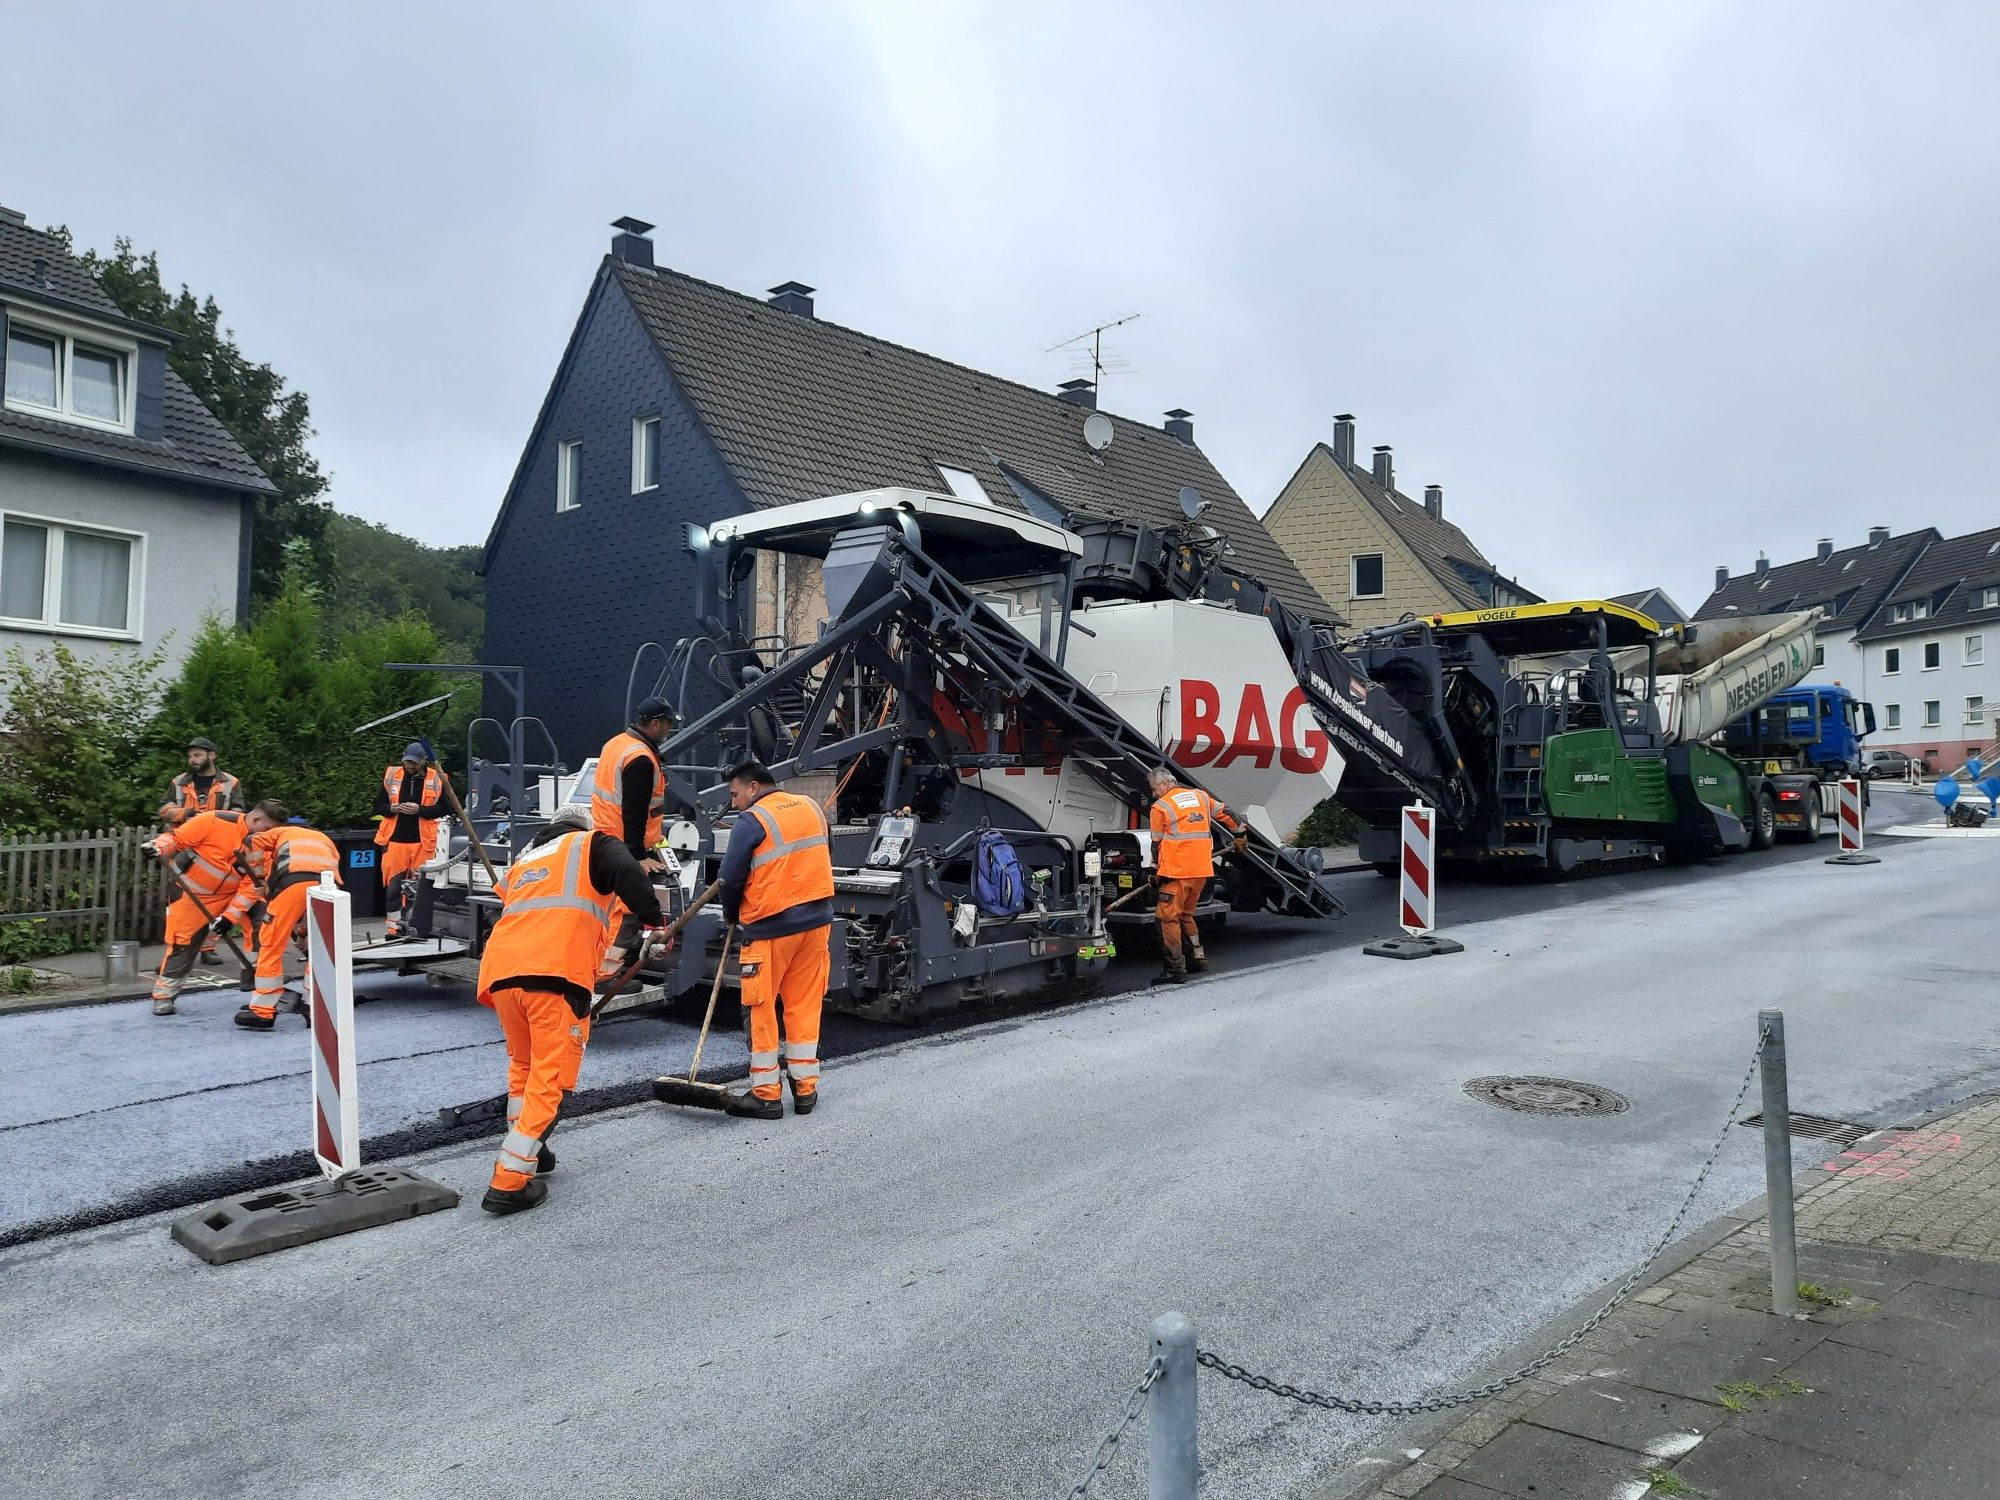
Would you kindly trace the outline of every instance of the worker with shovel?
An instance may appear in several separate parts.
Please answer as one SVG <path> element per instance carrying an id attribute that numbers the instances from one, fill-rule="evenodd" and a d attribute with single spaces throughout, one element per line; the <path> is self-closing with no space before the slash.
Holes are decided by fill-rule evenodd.
<path id="1" fill-rule="evenodd" d="M 236 1026 L 266 1031 L 274 1029 L 276 1010 L 284 995 L 286 950 L 305 917 L 307 892 L 328 871 L 338 880 L 339 853 L 327 834 L 291 822 L 289 810 L 277 800 L 264 800 L 255 805 L 245 817 L 246 840 L 241 859 L 256 883 L 245 882 L 212 927 L 219 935 L 233 925 L 254 926 L 256 937 L 256 971 L 253 998 L 233 1016 Z"/>
<path id="2" fill-rule="evenodd" d="M 1152 771 L 1149 780 L 1155 799 L 1150 811 L 1157 889 L 1155 910 L 1164 967 L 1153 983 L 1183 983 L 1189 971 L 1200 973 L 1209 967 L 1194 915 L 1204 886 L 1214 874 L 1213 831 L 1218 824 L 1236 835 L 1235 846 L 1240 852 L 1246 842 L 1239 825 L 1227 808 L 1201 789 L 1182 786 L 1169 769 L 1162 767 Z"/>
<path id="3" fill-rule="evenodd" d="M 386 766 L 375 805 L 378 822 L 373 840 L 381 851 L 379 871 L 387 917 L 385 937 L 393 943 L 407 934 L 407 911 L 415 884 L 413 874 L 434 859 L 438 840 L 438 820 L 447 811 L 445 773 L 432 762 L 422 742 L 412 742 L 405 747 L 400 764 Z"/>
<path id="4" fill-rule="evenodd" d="M 626 912 L 645 928 L 659 928 L 665 918 L 648 876 L 619 839 L 591 829 L 588 811 L 568 805 L 516 856 L 499 886 L 503 911 L 488 937 L 481 959 L 476 998 L 496 1011 L 505 1035 L 508 1057 L 508 1128 L 481 1207 L 499 1216 L 523 1211 L 543 1202 L 555 1158 L 546 1143 L 567 1093 L 575 1088 L 589 1032 L 593 989 L 600 978 L 621 971 L 627 954 L 612 941 Z"/>
<path id="5" fill-rule="evenodd" d="M 152 990 L 154 1016 L 176 1015 L 178 998 L 218 915 L 237 893 L 242 881 L 236 862 L 248 832 L 244 813 L 222 810 L 191 812 L 184 803 L 168 802 L 159 811 L 168 829 L 141 849 L 147 857 L 165 861 L 173 873 L 175 890 L 167 905 L 165 928 L 166 951 Z"/>
<path id="6" fill-rule="evenodd" d="M 783 1006 L 782 1056 L 796 1115 L 809 1114 L 818 1102 L 820 1018 L 829 971 L 834 887 L 827 815 L 815 799 L 779 790 L 768 768 L 751 760 L 730 770 L 728 783 L 731 805 L 740 813 L 731 827 L 720 877 L 724 921 L 742 931 L 739 964 L 740 997 L 748 1018 L 751 1089 L 746 1095 L 731 1095 L 724 1107 L 731 1115 L 770 1120 L 781 1119 L 779 1006 Z"/>

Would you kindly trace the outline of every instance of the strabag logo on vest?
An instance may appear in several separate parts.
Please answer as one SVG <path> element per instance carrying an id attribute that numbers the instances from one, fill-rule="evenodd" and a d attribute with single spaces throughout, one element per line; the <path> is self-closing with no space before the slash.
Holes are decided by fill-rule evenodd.
<path id="1" fill-rule="evenodd" d="M 511 883 L 515 887 L 523 887 L 551 879 L 552 871 L 545 867 L 530 867 L 517 872 Z"/>

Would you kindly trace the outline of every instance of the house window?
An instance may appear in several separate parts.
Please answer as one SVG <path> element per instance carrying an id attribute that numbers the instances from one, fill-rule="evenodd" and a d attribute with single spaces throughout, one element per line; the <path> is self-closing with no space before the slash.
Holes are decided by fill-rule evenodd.
<path id="1" fill-rule="evenodd" d="M 2000 587 L 1989 586 L 1981 588 L 1977 608 L 1993 608 L 2000 607 Z"/>
<path id="2" fill-rule="evenodd" d="M 557 443 L 557 472 L 556 509 L 559 513 L 579 509 L 582 478 L 582 444 L 580 440 L 568 440 Z"/>
<path id="3" fill-rule="evenodd" d="M 9 320 L 4 403 L 14 409 L 54 416 L 65 421 L 129 432 L 132 428 L 132 406 L 129 373 L 132 352 L 108 347 L 50 328 L 43 328 Z"/>
<path id="4" fill-rule="evenodd" d="M 1971 634 L 1963 637 L 1963 665 L 1983 665 L 1983 634 Z"/>
<path id="5" fill-rule="evenodd" d="M 1982 695 L 1969 695 L 1964 699 L 1965 711 L 1965 722 L 1969 725 L 1981 724 L 1984 720 L 1985 713 Z"/>
<path id="6" fill-rule="evenodd" d="M 937 469 L 952 494 L 959 498 L 979 503 L 991 504 L 990 498 L 975 475 L 962 469 L 937 464 Z"/>
<path id="7" fill-rule="evenodd" d="M 1899 704 L 1887 704 L 1885 708 L 1885 727 L 1891 729 L 1899 729 L 1901 725 L 1901 709 Z"/>
<path id="8" fill-rule="evenodd" d="M 1938 727 L 1941 723 L 1941 700 L 1925 700 L 1923 707 L 1923 727 Z"/>
<path id="9" fill-rule="evenodd" d="M 659 488 L 661 418 L 656 415 L 635 417 L 633 426 L 632 491 L 635 494 Z"/>
<path id="10" fill-rule="evenodd" d="M 85 633 L 136 634 L 137 557 L 140 539 L 132 535 L 100 532 L 9 515 L 0 529 L 0 616 L 10 622 Z"/>
<path id="11" fill-rule="evenodd" d="M 1350 598 L 1381 598 L 1385 593 L 1383 553 L 1352 555 L 1350 561 Z"/>
<path id="12" fill-rule="evenodd" d="M 1928 642 L 1923 645 L 1923 670 L 1933 670 L 1939 668 L 1941 661 L 1941 642 Z"/>
<path id="13" fill-rule="evenodd" d="M 1896 675 L 1900 673 L 1900 648 L 1885 648 L 1883 670 L 1885 675 Z"/>
<path id="14" fill-rule="evenodd" d="M 1813 664 L 1814 668 L 1823 668 L 1825 664 L 1825 646 L 1821 644 L 1815 644 Z"/>

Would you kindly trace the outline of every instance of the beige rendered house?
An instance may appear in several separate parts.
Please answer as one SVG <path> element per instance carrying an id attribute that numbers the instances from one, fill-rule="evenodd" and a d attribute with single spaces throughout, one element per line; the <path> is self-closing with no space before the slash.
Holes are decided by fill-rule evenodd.
<path id="1" fill-rule="evenodd" d="M 1501 574 L 1456 525 L 1444 520 L 1442 486 L 1427 486 L 1421 504 L 1396 490 L 1391 448 L 1375 447 L 1368 469 L 1356 467 L 1354 417 L 1336 416 L 1333 444 L 1316 444 L 1264 517 L 1265 526 L 1308 581 L 1354 629 L 1393 623 L 1406 615 L 1449 612 L 1541 602 L 1540 596 Z"/>

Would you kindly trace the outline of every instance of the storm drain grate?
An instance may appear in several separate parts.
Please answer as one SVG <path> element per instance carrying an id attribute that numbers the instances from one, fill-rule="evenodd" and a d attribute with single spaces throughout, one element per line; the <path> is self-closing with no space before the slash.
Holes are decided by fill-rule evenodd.
<path id="1" fill-rule="evenodd" d="M 1793 1111 L 1788 1116 L 1788 1134 L 1792 1136 L 1822 1139 L 1844 1148 L 1850 1147 L 1879 1127 L 1807 1113 Z M 1765 1117 L 1760 1111 L 1738 1122 L 1745 1127 L 1762 1127 Z"/>
<path id="2" fill-rule="evenodd" d="M 1591 1116 L 1621 1114 L 1630 1108 L 1627 1098 L 1606 1088 L 1570 1080 L 1536 1076 L 1496 1076 L 1471 1079 L 1462 1086 L 1466 1095 L 1510 1110 L 1548 1116 Z"/>

